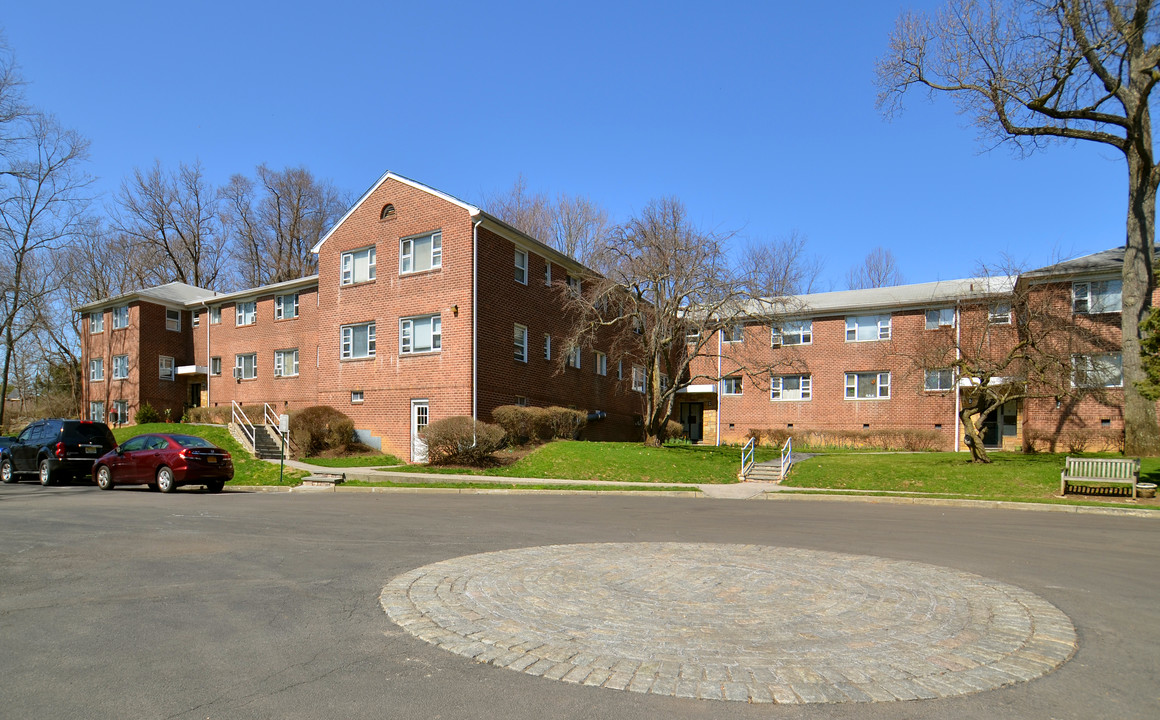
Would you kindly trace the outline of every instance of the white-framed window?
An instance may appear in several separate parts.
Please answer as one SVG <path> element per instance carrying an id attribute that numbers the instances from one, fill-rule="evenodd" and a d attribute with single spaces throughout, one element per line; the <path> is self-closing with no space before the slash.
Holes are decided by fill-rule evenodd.
<path id="1" fill-rule="evenodd" d="M 400 274 L 420 272 L 441 268 L 442 260 L 442 238 L 441 231 L 400 240 Z"/>
<path id="2" fill-rule="evenodd" d="M 1122 353 L 1105 353 L 1107 354 L 1073 355 L 1071 359 L 1073 370 L 1072 386 L 1085 388 L 1118 387 L 1123 387 Z"/>
<path id="3" fill-rule="evenodd" d="M 354 359 L 376 357 L 376 326 L 374 322 L 369 322 L 345 326 L 341 327 L 341 359 Z"/>
<path id="4" fill-rule="evenodd" d="M 129 355 L 117 355 L 112 357 L 112 379 L 119 380 L 127 379 L 129 375 Z"/>
<path id="5" fill-rule="evenodd" d="M 528 359 L 528 330 L 526 326 L 514 324 L 514 360 L 526 363 Z"/>
<path id="6" fill-rule="evenodd" d="M 181 311 L 179 310 L 166 309 L 166 317 L 165 321 L 166 329 L 170 331 L 181 331 Z"/>
<path id="7" fill-rule="evenodd" d="M 988 310 L 988 323 L 997 325 L 1010 324 L 1011 320 L 1012 307 L 1010 302 L 999 302 L 990 306 Z"/>
<path id="8" fill-rule="evenodd" d="M 643 317 L 638 314 L 634 314 L 631 319 L 632 323 L 632 331 L 636 334 L 640 335 L 644 333 L 645 327 L 645 322 Z"/>
<path id="9" fill-rule="evenodd" d="M 670 381 L 667 374 L 662 373 L 660 376 L 660 389 L 663 393 L 669 386 Z"/>
<path id="10" fill-rule="evenodd" d="M 575 295 L 580 295 L 582 291 L 582 282 L 580 278 L 569 275 L 566 278 L 566 283 L 570 291 Z"/>
<path id="11" fill-rule="evenodd" d="M 528 400 L 526 396 L 516 396 L 515 403 L 517 406 L 526 407 L 528 406 Z"/>
<path id="12" fill-rule="evenodd" d="M 1072 302 L 1073 312 L 1079 314 L 1090 314 L 1120 312 L 1122 308 L 1122 279 L 1110 279 L 1101 281 L 1073 282 L 1072 287 Z"/>
<path id="13" fill-rule="evenodd" d="M 210 361 L 210 371 L 211 375 L 220 376 L 222 372 L 222 366 L 221 357 L 212 357 Z"/>
<path id="14" fill-rule="evenodd" d="M 526 285 L 528 277 L 528 254 L 526 251 L 516 248 L 514 252 L 514 278 L 516 282 Z"/>
<path id="15" fill-rule="evenodd" d="M 275 296 L 274 312 L 275 320 L 293 319 L 299 317 L 299 293 L 290 293 L 292 294 L 278 295 Z"/>
<path id="16" fill-rule="evenodd" d="M 103 358 L 95 358 L 90 360 L 89 366 L 90 374 L 90 381 L 95 382 L 104 380 Z"/>
<path id="17" fill-rule="evenodd" d="M 618 360 L 617 364 L 616 379 L 619 380 L 623 380 L 623 360 Z"/>
<path id="18" fill-rule="evenodd" d="M 771 376 L 770 401 L 797 401 L 810 400 L 812 396 L 812 379 L 810 375 L 793 375 Z"/>
<path id="19" fill-rule="evenodd" d="M 544 334 L 543 353 L 544 360 L 551 360 L 552 354 L 552 342 L 551 335 L 547 333 Z"/>
<path id="20" fill-rule="evenodd" d="M 90 334 L 97 334 L 103 332 L 104 324 L 104 312 L 101 311 L 89 313 Z M 102 415 L 103 413 L 103 403 L 102 405 Z"/>
<path id="21" fill-rule="evenodd" d="M 114 424 L 125 424 L 129 422 L 128 413 L 128 402 L 125 400 L 114 400 L 113 407 L 110 419 Z"/>
<path id="22" fill-rule="evenodd" d="M 644 366 L 632 365 L 632 390 L 639 392 L 644 393 L 646 389 L 646 375 Z"/>
<path id="23" fill-rule="evenodd" d="M 112 325 L 113 329 L 120 329 L 128 327 L 129 321 L 129 307 L 126 305 L 113 308 L 112 311 Z"/>
<path id="24" fill-rule="evenodd" d="M 105 403 L 102 401 L 90 401 L 89 416 L 89 420 L 95 422 L 105 422 Z"/>
<path id="25" fill-rule="evenodd" d="M 407 318 L 400 320 L 400 354 L 406 354 L 436 352 L 441 350 L 441 316 L 436 315 L 421 317 Z"/>
<path id="26" fill-rule="evenodd" d="M 599 351 L 595 351 L 595 370 L 598 375 L 607 376 L 607 355 L 604 353 Z"/>
<path id="27" fill-rule="evenodd" d="M 581 368 L 581 349 L 578 347 L 569 348 L 567 360 L 567 366 L 572 368 L 579 369 Z"/>
<path id="28" fill-rule="evenodd" d="M 210 307 L 209 311 L 210 317 L 210 324 L 212 325 L 221 323 L 222 309 L 220 305 Z"/>
<path id="29" fill-rule="evenodd" d="M 771 344 L 773 347 L 793 345 L 807 345 L 812 344 L 812 320 L 790 321 L 773 327 L 772 332 Z"/>
<path id="30" fill-rule="evenodd" d="M 955 307 L 946 307 L 926 310 L 925 315 L 925 330 L 934 330 L 943 327 L 953 327 L 955 323 Z"/>
<path id="31" fill-rule="evenodd" d="M 364 391 L 360 390 L 352 390 L 351 393 L 351 404 L 359 404 L 364 402 Z"/>
<path id="32" fill-rule="evenodd" d="M 251 325 L 256 322 L 256 301 L 240 301 L 236 303 L 236 326 L 242 326 Z"/>
<path id="33" fill-rule="evenodd" d="M 201 313 L 197 311 L 191 311 L 191 328 L 198 328 L 200 325 Z"/>
<path id="34" fill-rule="evenodd" d="M 340 259 L 340 285 L 349 285 L 374 280 L 376 276 L 376 248 L 373 246 L 343 253 Z"/>
<path id="35" fill-rule="evenodd" d="M 159 356 L 159 379 L 163 380 L 172 381 L 175 379 L 175 361 L 173 357 L 163 356 Z"/>
<path id="36" fill-rule="evenodd" d="M 948 391 L 953 389 L 954 385 L 954 372 L 951 368 L 925 370 L 924 387 L 925 391 Z"/>
<path id="37" fill-rule="evenodd" d="M 551 262 L 545 257 L 545 265 L 544 282 L 545 286 L 552 286 L 552 281 Z"/>
<path id="38" fill-rule="evenodd" d="M 741 376 L 730 376 L 722 379 L 722 395 L 742 395 L 743 391 L 743 384 Z"/>
<path id="39" fill-rule="evenodd" d="M 686 330 L 685 336 L 687 344 L 696 344 L 700 339 L 700 332 L 698 328 L 691 328 Z"/>
<path id="40" fill-rule="evenodd" d="M 235 355 L 235 370 L 234 374 L 236 378 L 245 379 L 255 379 L 257 376 L 257 353 L 249 353 Z"/>
<path id="41" fill-rule="evenodd" d="M 736 324 L 728 327 L 724 330 L 724 336 L 723 341 L 726 343 L 741 343 L 744 339 L 744 327 L 740 324 Z"/>
<path id="42" fill-rule="evenodd" d="M 297 348 L 274 351 L 274 377 L 292 377 L 299 375 L 299 352 Z"/>
<path id="43" fill-rule="evenodd" d="M 864 372 L 862 373 L 845 373 L 845 398 L 850 399 L 885 399 L 890 397 L 890 372 Z"/>
<path id="44" fill-rule="evenodd" d="M 850 316 L 846 317 L 846 342 L 860 342 L 886 340 L 891 339 L 891 314 L 881 315 Z"/>

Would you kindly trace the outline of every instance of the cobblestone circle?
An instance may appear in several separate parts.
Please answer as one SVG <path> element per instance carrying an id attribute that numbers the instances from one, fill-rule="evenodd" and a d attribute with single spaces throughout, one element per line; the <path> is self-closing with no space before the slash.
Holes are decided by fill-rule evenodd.
<path id="1" fill-rule="evenodd" d="M 987 690 L 1040 677 L 1072 657 L 1077 641 L 1073 623 L 1053 605 L 1017 587 L 953 569 L 875 557 L 766 546 L 669 543 L 612 543 L 533 547 L 454 558 L 415 569 L 391 580 L 380 596 L 389 618 L 417 637 L 464 657 L 555 680 L 658 695 L 768 703 L 868 702 L 940 698 Z"/>

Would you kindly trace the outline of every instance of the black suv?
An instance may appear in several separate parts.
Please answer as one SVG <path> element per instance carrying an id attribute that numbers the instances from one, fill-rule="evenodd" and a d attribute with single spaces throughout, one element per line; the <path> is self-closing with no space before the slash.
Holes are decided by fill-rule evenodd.
<path id="1" fill-rule="evenodd" d="M 110 428 L 105 423 L 63 419 L 48 419 L 33 422 L 22 431 L 11 446 L 0 449 L 0 480 L 6 483 L 16 482 L 21 474 L 37 474 L 43 486 L 68 477 L 91 477 L 93 462 L 117 445 Z"/>

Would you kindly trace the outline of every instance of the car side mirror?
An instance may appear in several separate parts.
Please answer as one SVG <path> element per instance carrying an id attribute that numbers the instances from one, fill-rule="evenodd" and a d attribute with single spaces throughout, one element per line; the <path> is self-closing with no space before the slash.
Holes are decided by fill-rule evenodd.
<path id="1" fill-rule="evenodd" d="M 124 451 L 120 445 L 114 446 L 114 450 L 117 456 L 123 456 Z"/>

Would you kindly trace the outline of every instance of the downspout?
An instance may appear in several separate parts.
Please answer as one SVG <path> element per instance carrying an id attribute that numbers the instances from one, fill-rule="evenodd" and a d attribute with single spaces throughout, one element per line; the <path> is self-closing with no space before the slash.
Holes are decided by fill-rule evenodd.
<path id="1" fill-rule="evenodd" d="M 201 304 L 205 310 L 206 344 L 207 375 L 206 384 L 206 407 L 208 412 L 212 420 L 212 410 L 208 409 L 212 407 L 211 383 L 212 375 L 212 366 L 210 336 L 211 317 L 209 307 L 206 301 L 202 299 Z"/>
<path id="2" fill-rule="evenodd" d="M 715 382 L 715 394 L 717 398 L 716 427 L 716 446 L 721 446 L 721 412 L 722 408 L 721 403 L 721 374 L 722 332 L 719 328 L 717 332 L 718 338 L 717 367 L 717 378 Z"/>
<path id="3" fill-rule="evenodd" d="M 471 409 L 473 424 L 473 448 L 476 444 L 478 365 L 478 291 L 478 228 L 483 221 L 482 217 L 473 223 L 473 249 L 472 276 L 472 405 Z"/>
<path id="4" fill-rule="evenodd" d="M 953 377 L 955 397 L 955 405 L 954 422 L 955 432 L 954 451 L 959 453 L 960 434 L 960 414 L 961 392 L 959 385 L 959 379 L 956 373 Z M 961 301 L 956 299 L 956 361 L 961 359 Z"/>

